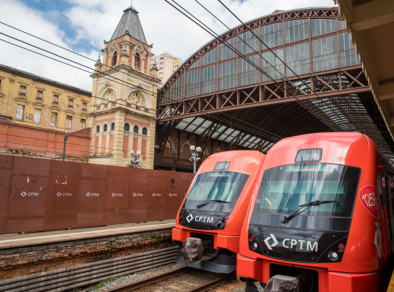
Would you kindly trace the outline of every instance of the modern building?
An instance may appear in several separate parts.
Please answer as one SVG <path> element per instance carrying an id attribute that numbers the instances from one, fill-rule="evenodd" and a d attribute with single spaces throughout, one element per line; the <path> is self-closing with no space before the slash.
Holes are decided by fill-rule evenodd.
<path id="1" fill-rule="evenodd" d="M 257 18 L 224 33 L 217 39 L 211 40 L 190 56 L 163 86 L 159 94 L 155 166 L 162 169 L 183 170 L 186 166 L 191 170 L 191 164 L 187 165 L 187 160 L 192 156 L 188 146 L 193 144 L 202 148 L 203 158 L 218 151 L 237 149 L 250 149 L 266 152 L 279 140 L 287 137 L 309 133 L 339 131 L 354 131 L 363 133 L 371 137 L 382 152 L 394 160 L 394 142 L 378 106 L 375 101 L 355 48 L 336 7 L 320 7 L 279 11 Z"/>
<path id="2" fill-rule="evenodd" d="M 180 66 L 183 62 L 182 60 L 171 55 L 167 53 L 165 53 L 158 56 L 156 56 L 152 57 L 152 61 L 151 62 L 152 64 L 156 64 L 159 70 L 158 73 L 158 78 L 159 78 L 161 82 L 159 86 L 161 87 L 171 76 Z"/>
<path id="3" fill-rule="evenodd" d="M 103 62 L 99 59 L 95 65 L 96 71 L 92 76 L 93 80 L 93 88 L 92 92 L 93 102 L 93 108 L 89 115 L 89 125 L 92 129 L 91 154 L 90 163 L 121 166 L 130 166 L 130 151 L 141 152 L 138 167 L 153 169 L 156 123 L 157 91 L 160 81 L 157 77 L 157 70 L 155 66 L 151 67 L 152 46 L 148 44 L 136 9 L 131 6 L 125 10 L 121 19 L 110 40 L 105 42 Z"/>

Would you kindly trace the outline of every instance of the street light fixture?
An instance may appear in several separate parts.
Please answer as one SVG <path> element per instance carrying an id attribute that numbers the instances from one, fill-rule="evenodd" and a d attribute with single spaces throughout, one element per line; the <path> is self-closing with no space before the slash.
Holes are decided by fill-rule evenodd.
<path id="1" fill-rule="evenodd" d="M 201 147 L 197 147 L 197 149 L 193 144 L 192 146 L 191 144 L 190 149 L 192 153 L 192 158 L 191 156 L 190 161 L 194 162 L 193 174 L 194 173 L 196 173 L 196 162 L 202 159 L 199 156 L 198 158 L 198 154 L 202 152 L 202 151 Z"/>
<path id="2" fill-rule="evenodd" d="M 135 165 L 139 163 L 138 159 L 141 154 L 140 150 L 139 152 L 138 150 L 135 156 L 134 154 L 135 154 L 134 150 L 131 150 L 130 153 L 132 158 L 131 163 L 132 163 L 134 168 L 137 166 Z"/>

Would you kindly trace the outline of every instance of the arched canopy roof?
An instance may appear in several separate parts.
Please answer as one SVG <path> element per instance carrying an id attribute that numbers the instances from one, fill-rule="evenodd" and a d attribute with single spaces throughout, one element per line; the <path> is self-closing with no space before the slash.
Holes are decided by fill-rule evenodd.
<path id="1" fill-rule="evenodd" d="M 266 151 L 277 141 L 282 138 L 307 133 L 334 131 L 357 131 L 375 136 L 374 142 L 388 153 L 394 151 L 394 144 L 384 128 L 380 128 L 381 115 L 371 115 L 376 107 L 356 52 L 346 31 L 344 22 L 339 18 L 337 7 L 324 8 L 306 8 L 278 12 L 255 19 L 232 29 L 207 43 L 185 61 L 163 86 L 160 92 L 158 113 L 159 123 L 170 123 L 174 129 L 183 130 L 214 139 L 234 144 L 238 147 L 242 147 Z M 270 51 L 267 46 L 292 69 L 287 68 Z M 250 29 L 260 38 L 262 42 L 251 34 Z M 239 52 L 234 52 L 230 47 L 236 48 Z"/>

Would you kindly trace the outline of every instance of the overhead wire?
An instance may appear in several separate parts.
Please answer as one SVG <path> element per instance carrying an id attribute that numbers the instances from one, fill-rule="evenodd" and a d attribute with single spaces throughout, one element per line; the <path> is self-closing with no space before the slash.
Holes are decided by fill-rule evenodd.
<path id="1" fill-rule="evenodd" d="M 163 0 L 199 26 L 211 35 L 217 40 L 234 52 L 259 71 L 270 79 L 284 92 L 288 93 L 290 96 L 295 98 L 300 105 L 308 111 L 314 116 L 328 127 L 334 131 L 336 130 L 330 126 L 327 122 L 323 120 L 315 113 L 310 109 L 303 104 L 296 96 L 292 94 L 285 88 L 268 74 L 253 62 L 249 60 L 246 56 L 236 49 L 220 39 L 220 35 L 219 35 L 205 24 L 175 1 L 171 0 L 175 3 L 185 11 L 192 17 L 202 24 L 201 25 L 187 15 L 182 11 L 176 7 L 167 0 Z"/>
<path id="2" fill-rule="evenodd" d="M 320 97 L 316 91 L 306 83 L 305 82 L 299 75 L 294 72 L 292 68 L 277 55 L 270 47 L 265 44 L 263 40 L 253 32 L 248 25 L 247 25 L 232 11 L 220 0 L 218 0 L 238 21 L 252 33 L 254 37 L 260 41 L 274 56 L 301 81 L 304 86 L 305 86 L 319 98 L 321 98 Z M 340 116 L 338 115 L 336 111 L 332 110 L 332 108 L 327 106 L 324 100 L 325 99 L 320 99 L 330 110 L 332 112 L 341 120 Z M 226 25 L 215 16 L 208 10 L 209 12 L 210 13 L 224 25 L 227 27 Z M 198 0 L 194 0 L 198 3 L 206 9 L 203 5 L 198 2 Z M 287 80 L 289 83 L 290 81 L 286 77 L 282 74 Z M 275 67 L 271 65 L 270 63 L 271 67 Z M 278 72 L 281 74 L 279 71 Z"/>
<path id="3" fill-rule="evenodd" d="M 50 59 L 61 63 L 72 67 L 88 73 L 92 73 L 91 72 L 86 70 L 87 69 L 80 68 L 68 63 L 56 59 L 40 53 L 29 49 L 10 42 L 2 39 L 0 39 L 0 41 L 2 41 L 15 46 L 26 50 L 39 55 Z M 11 37 L 7 35 L 0 32 L 0 34 L 2 34 L 13 39 L 20 41 L 25 44 L 30 45 L 38 49 L 42 50 L 46 52 L 54 55 L 72 62 L 76 64 L 81 65 L 88 68 L 92 70 L 94 70 L 84 65 L 74 61 L 68 59 L 35 46 L 25 42 L 13 37 Z M 250 132 L 253 132 L 254 135 L 261 135 L 261 131 L 263 129 L 259 129 L 260 131 L 251 131 L 250 129 L 246 129 Z M 111 101 L 110 100 L 92 95 L 92 97 L 103 100 L 107 101 Z M 273 133 L 271 133 L 265 130 L 262 131 L 267 132 L 275 137 L 276 135 L 276 138 L 281 138 L 281 137 Z M 114 82 L 118 84 L 126 86 L 126 85 L 112 80 L 104 77 L 106 79 Z M 230 117 L 232 116 L 225 114 L 224 114 Z M 268 138 L 272 139 L 272 136 Z M 236 118 L 231 117 L 235 120 Z M 256 126 L 249 124 L 254 127 Z M 265 135 L 267 135 L 266 132 Z M 267 138 L 267 136 L 264 137 Z"/>
<path id="4" fill-rule="evenodd" d="M 93 71 L 94 72 L 95 70 L 87 66 L 54 53 L 31 44 L 23 41 L 19 39 L 6 34 L 0 32 L 0 34 L 33 47 L 40 50 L 78 65 Z M 92 73 L 91 72 L 59 60 L 50 57 L 45 55 L 12 43 L 2 39 L 0 40 L 10 44 L 26 50 L 48 58 L 61 63 L 72 67 L 88 73 Z M 38 37 L 6 24 L 2 22 L 1 23 L 26 34 L 53 45 L 86 58 L 94 62 L 94 60 L 84 56 L 71 50 L 67 49 L 57 45 Z M 253 135 L 261 135 L 261 131 L 264 131 L 264 137 L 272 140 L 272 137 L 266 135 L 272 135 L 274 138 L 274 140 L 283 138 L 279 136 L 263 129 L 258 128 L 259 132 L 253 131 Z M 237 120 L 243 123 L 251 126 L 257 128 L 256 126 L 236 118 L 226 114 L 222 112 L 222 114 L 230 117 L 235 120 Z M 105 75 L 111 78 L 116 79 L 135 87 L 135 85 L 129 83 L 122 80 L 109 75 L 102 72 L 97 73 Z M 94 97 L 106 101 L 110 101 L 110 100 L 91 95 Z M 121 85 L 125 85 L 110 79 L 104 78 Z M 246 129 L 249 131 L 250 133 L 250 129 Z"/>

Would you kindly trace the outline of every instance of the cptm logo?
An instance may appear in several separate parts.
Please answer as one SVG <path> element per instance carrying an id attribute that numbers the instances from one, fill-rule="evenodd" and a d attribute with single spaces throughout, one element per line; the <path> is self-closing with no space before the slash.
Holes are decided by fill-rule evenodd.
<path id="1" fill-rule="evenodd" d="M 71 197 L 72 195 L 72 193 L 64 193 L 58 192 L 57 195 L 57 197 L 62 197 L 60 196 L 67 197 Z"/>
<path id="2" fill-rule="evenodd" d="M 89 192 L 85 195 L 88 197 L 99 197 L 99 193 L 89 193 Z"/>
<path id="3" fill-rule="evenodd" d="M 318 242 L 311 243 L 313 242 L 304 240 L 289 239 L 286 238 L 281 242 L 283 247 L 289 249 L 289 248 L 293 249 L 295 247 L 299 249 L 300 250 L 314 251 L 314 249 L 317 253 L 318 249 Z M 273 250 L 272 247 L 276 247 L 279 243 L 274 234 L 270 234 L 270 237 L 267 237 L 264 241 L 265 244 L 269 250 Z M 272 238 L 273 244 L 269 243 Z"/>
<path id="4" fill-rule="evenodd" d="M 193 219 L 193 218 L 192 214 L 189 214 L 186 218 L 187 222 L 190 223 Z"/>
<path id="5" fill-rule="evenodd" d="M 123 197 L 123 194 L 119 193 L 112 193 L 112 197 Z"/>
<path id="6" fill-rule="evenodd" d="M 152 196 L 155 197 L 161 197 L 161 194 L 157 193 L 153 193 Z"/>
<path id="7" fill-rule="evenodd" d="M 143 197 L 143 194 L 139 193 L 134 193 L 133 196 L 136 197 Z"/>
<path id="8" fill-rule="evenodd" d="M 27 197 L 25 196 L 34 197 L 38 197 L 39 195 L 39 193 L 33 192 L 28 192 L 28 193 L 24 191 L 21 193 L 22 198 L 23 197 Z"/>
<path id="9" fill-rule="evenodd" d="M 170 193 L 169 196 L 170 197 L 176 197 L 177 195 L 178 194 L 174 194 Z"/>

